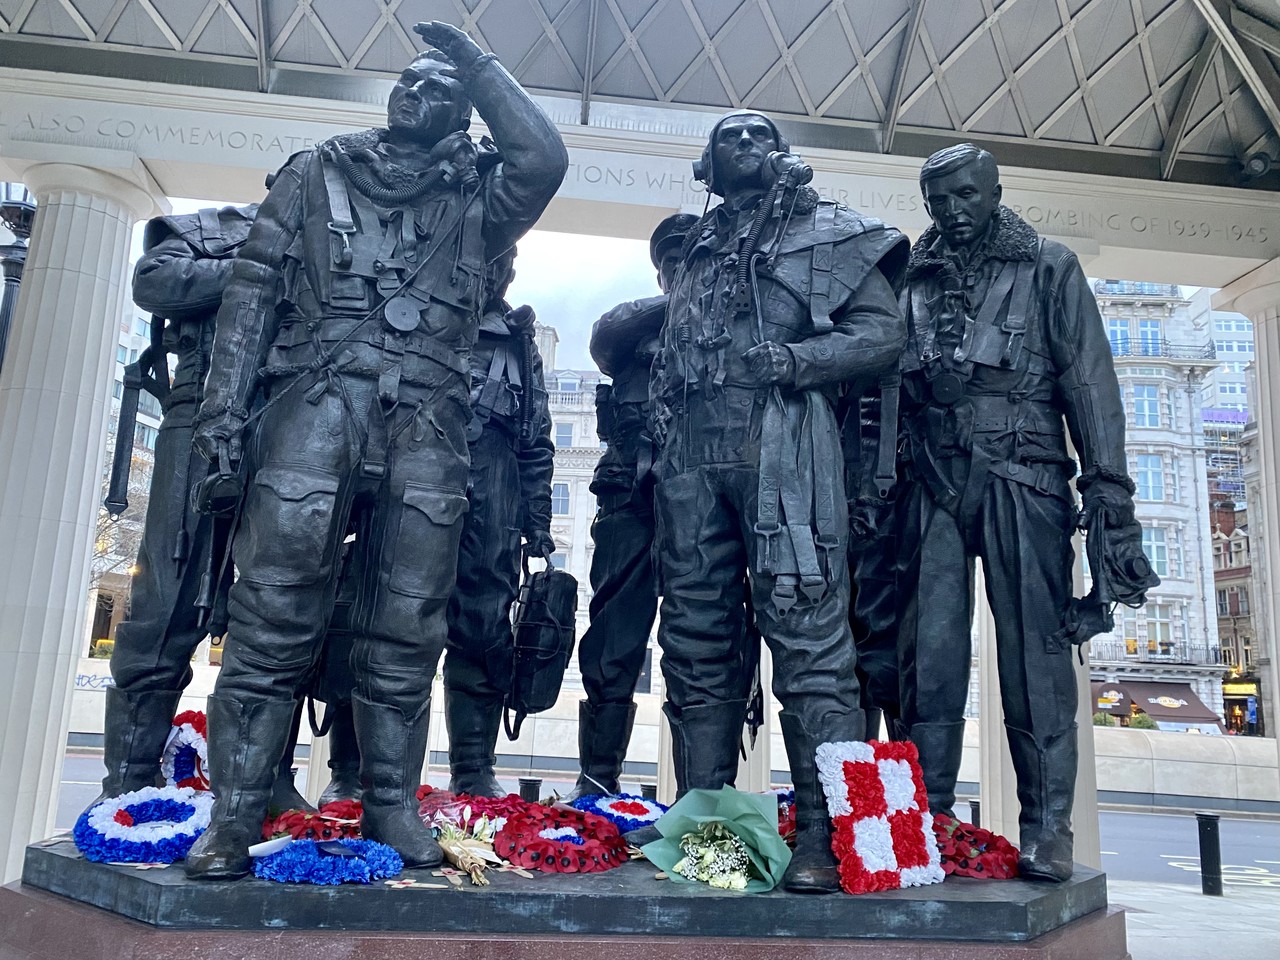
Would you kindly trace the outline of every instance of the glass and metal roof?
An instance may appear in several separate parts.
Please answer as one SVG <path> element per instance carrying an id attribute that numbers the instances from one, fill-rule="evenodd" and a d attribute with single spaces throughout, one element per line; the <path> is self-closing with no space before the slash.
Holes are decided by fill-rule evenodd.
<path id="1" fill-rule="evenodd" d="M 779 118 L 796 144 L 920 156 L 963 138 L 987 145 L 1006 163 L 1035 168 L 1274 189 L 1280 186 L 1280 9 L 1275 0 L 0 0 L 0 66 L 360 101 L 378 100 L 419 43 L 411 28 L 418 19 L 444 19 L 466 28 L 533 92 L 580 101 L 583 122 L 608 125 L 591 108 L 607 102 L 707 113 L 746 106 Z"/>

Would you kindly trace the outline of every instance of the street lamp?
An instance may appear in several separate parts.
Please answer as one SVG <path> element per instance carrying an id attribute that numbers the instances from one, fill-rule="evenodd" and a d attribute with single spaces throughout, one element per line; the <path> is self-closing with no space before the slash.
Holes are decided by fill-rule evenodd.
<path id="1" fill-rule="evenodd" d="M 15 308 L 36 209 L 33 195 L 21 184 L 2 182 L 0 186 L 0 220 L 14 236 L 13 242 L 0 245 L 0 270 L 3 280 L 3 287 L 0 291 L 0 367 L 3 363 L 10 324 Z"/>

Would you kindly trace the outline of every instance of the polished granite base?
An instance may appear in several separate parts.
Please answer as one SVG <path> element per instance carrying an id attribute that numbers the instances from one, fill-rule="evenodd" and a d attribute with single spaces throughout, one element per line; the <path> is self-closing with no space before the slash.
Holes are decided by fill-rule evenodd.
<path id="1" fill-rule="evenodd" d="M 265 930 L 432 933 L 447 937 L 484 935 L 685 938 L 794 938 L 867 941 L 926 940 L 993 943 L 1031 941 L 1106 908 L 1106 876 L 1079 866 L 1071 881 L 1061 884 L 952 878 L 939 885 L 863 895 L 736 894 L 656 879 L 653 865 L 635 861 L 606 873 L 586 875 L 535 875 L 532 879 L 490 871 L 491 885 L 454 887 L 427 871 L 406 871 L 402 878 L 416 883 L 327 886 L 292 885 L 254 879 L 225 882 L 189 882 L 178 865 L 149 869 L 93 863 L 83 859 L 70 841 L 32 846 L 27 851 L 21 891 L 44 890 L 158 929 L 237 931 Z"/>

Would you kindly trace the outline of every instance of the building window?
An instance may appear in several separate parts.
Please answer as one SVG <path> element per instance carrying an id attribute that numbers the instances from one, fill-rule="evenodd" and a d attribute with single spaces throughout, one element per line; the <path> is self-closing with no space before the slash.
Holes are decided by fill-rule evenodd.
<path id="1" fill-rule="evenodd" d="M 1227 593 L 1226 589 L 1218 589 L 1216 593 L 1217 615 L 1222 618 L 1230 615 Z"/>
<path id="2" fill-rule="evenodd" d="M 150 324 L 144 317 L 136 317 L 134 324 L 134 332 L 138 337 L 150 338 Z"/>
<path id="3" fill-rule="evenodd" d="M 1128 319 L 1108 318 L 1106 322 L 1107 335 L 1111 345 L 1113 354 L 1123 356 L 1128 354 L 1129 348 L 1130 325 Z"/>
<path id="4" fill-rule="evenodd" d="M 1147 616 L 1147 650 L 1149 654 L 1169 655 L 1173 653 L 1172 625 L 1172 608 L 1170 604 L 1160 603 L 1149 603 L 1146 608 Z"/>
<path id="5" fill-rule="evenodd" d="M 1118 627 L 1124 643 L 1126 655 L 1133 656 L 1138 655 L 1138 646 L 1137 611 L 1127 606 L 1121 606 L 1118 611 L 1120 615 Z"/>
<path id="6" fill-rule="evenodd" d="M 1137 456 L 1137 468 L 1136 473 L 1137 495 L 1139 499 L 1160 501 L 1164 500 L 1164 460 L 1161 455 L 1141 454 Z"/>
<path id="7" fill-rule="evenodd" d="M 149 450 L 154 451 L 158 437 L 158 430 L 144 424 L 138 424 L 135 442 L 135 446 L 141 446 Z"/>
<path id="8" fill-rule="evenodd" d="M 1161 356 L 1161 321 L 1153 319 L 1141 319 L 1138 324 L 1139 332 L 1139 352 L 1145 356 Z"/>
<path id="9" fill-rule="evenodd" d="M 554 443 L 557 448 L 569 448 L 573 446 L 573 423 L 556 422 L 555 427 L 555 438 Z"/>
<path id="10" fill-rule="evenodd" d="M 570 379 L 563 379 L 558 381 L 557 389 L 561 392 L 578 392 L 580 386 L 579 381 Z"/>
<path id="11" fill-rule="evenodd" d="M 1143 427 L 1159 427 L 1161 423 L 1159 404 L 1159 388 L 1153 384 L 1138 384 L 1133 387 L 1134 426 Z"/>
<path id="12" fill-rule="evenodd" d="M 119 345 L 117 348 L 116 360 L 119 364 L 123 365 L 128 363 L 128 349 L 123 345 Z"/>
<path id="13" fill-rule="evenodd" d="M 1168 547 L 1166 541 L 1166 532 L 1163 528 L 1155 527 L 1143 527 L 1142 534 L 1142 547 L 1151 563 L 1153 571 L 1160 577 L 1169 577 Z"/>
<path id="14" fill-rule="evenodd" d="M 116 400 L 122 399 L 123 387 L 122 381 L 116 380 L 113 385 L 113 398 L 118 399 Z"/>
<path id="15" fill-rule="evenodd" d="M 570 503 L 569 492 L 569 483 L 557 482 L 552 484 L 552 512 L 553 516 L 568 516 Z"/>

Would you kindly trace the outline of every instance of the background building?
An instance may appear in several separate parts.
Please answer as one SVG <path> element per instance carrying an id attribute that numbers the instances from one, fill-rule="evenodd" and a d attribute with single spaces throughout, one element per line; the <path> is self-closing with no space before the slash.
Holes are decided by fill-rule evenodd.
<path id="1" fill-rule="evenodd" d="M 1196 725 L 1223 711 L 1221 654 L 1216 613 L 1212 542 L 1208 516 L 1207 475 L 1201 389 L 1206 374 L 1216 366 L 1207 290 L 1188 297 L 1175 285 L 1100 279 L 1094 286 L 1116 363 L 1126 414 L 1128 468 L 1137 485 L 1135 508 L 1143 530 L 1143 547 L 1161 581 L 1142 608 L 1117 607 L 1115 631 L 1093 640 L 1091 671 L 1095 683 L 1121 684 L 1131 700 L 1167 730 L 1185 728 L 1179 717 L 1198 711 Z"/>

